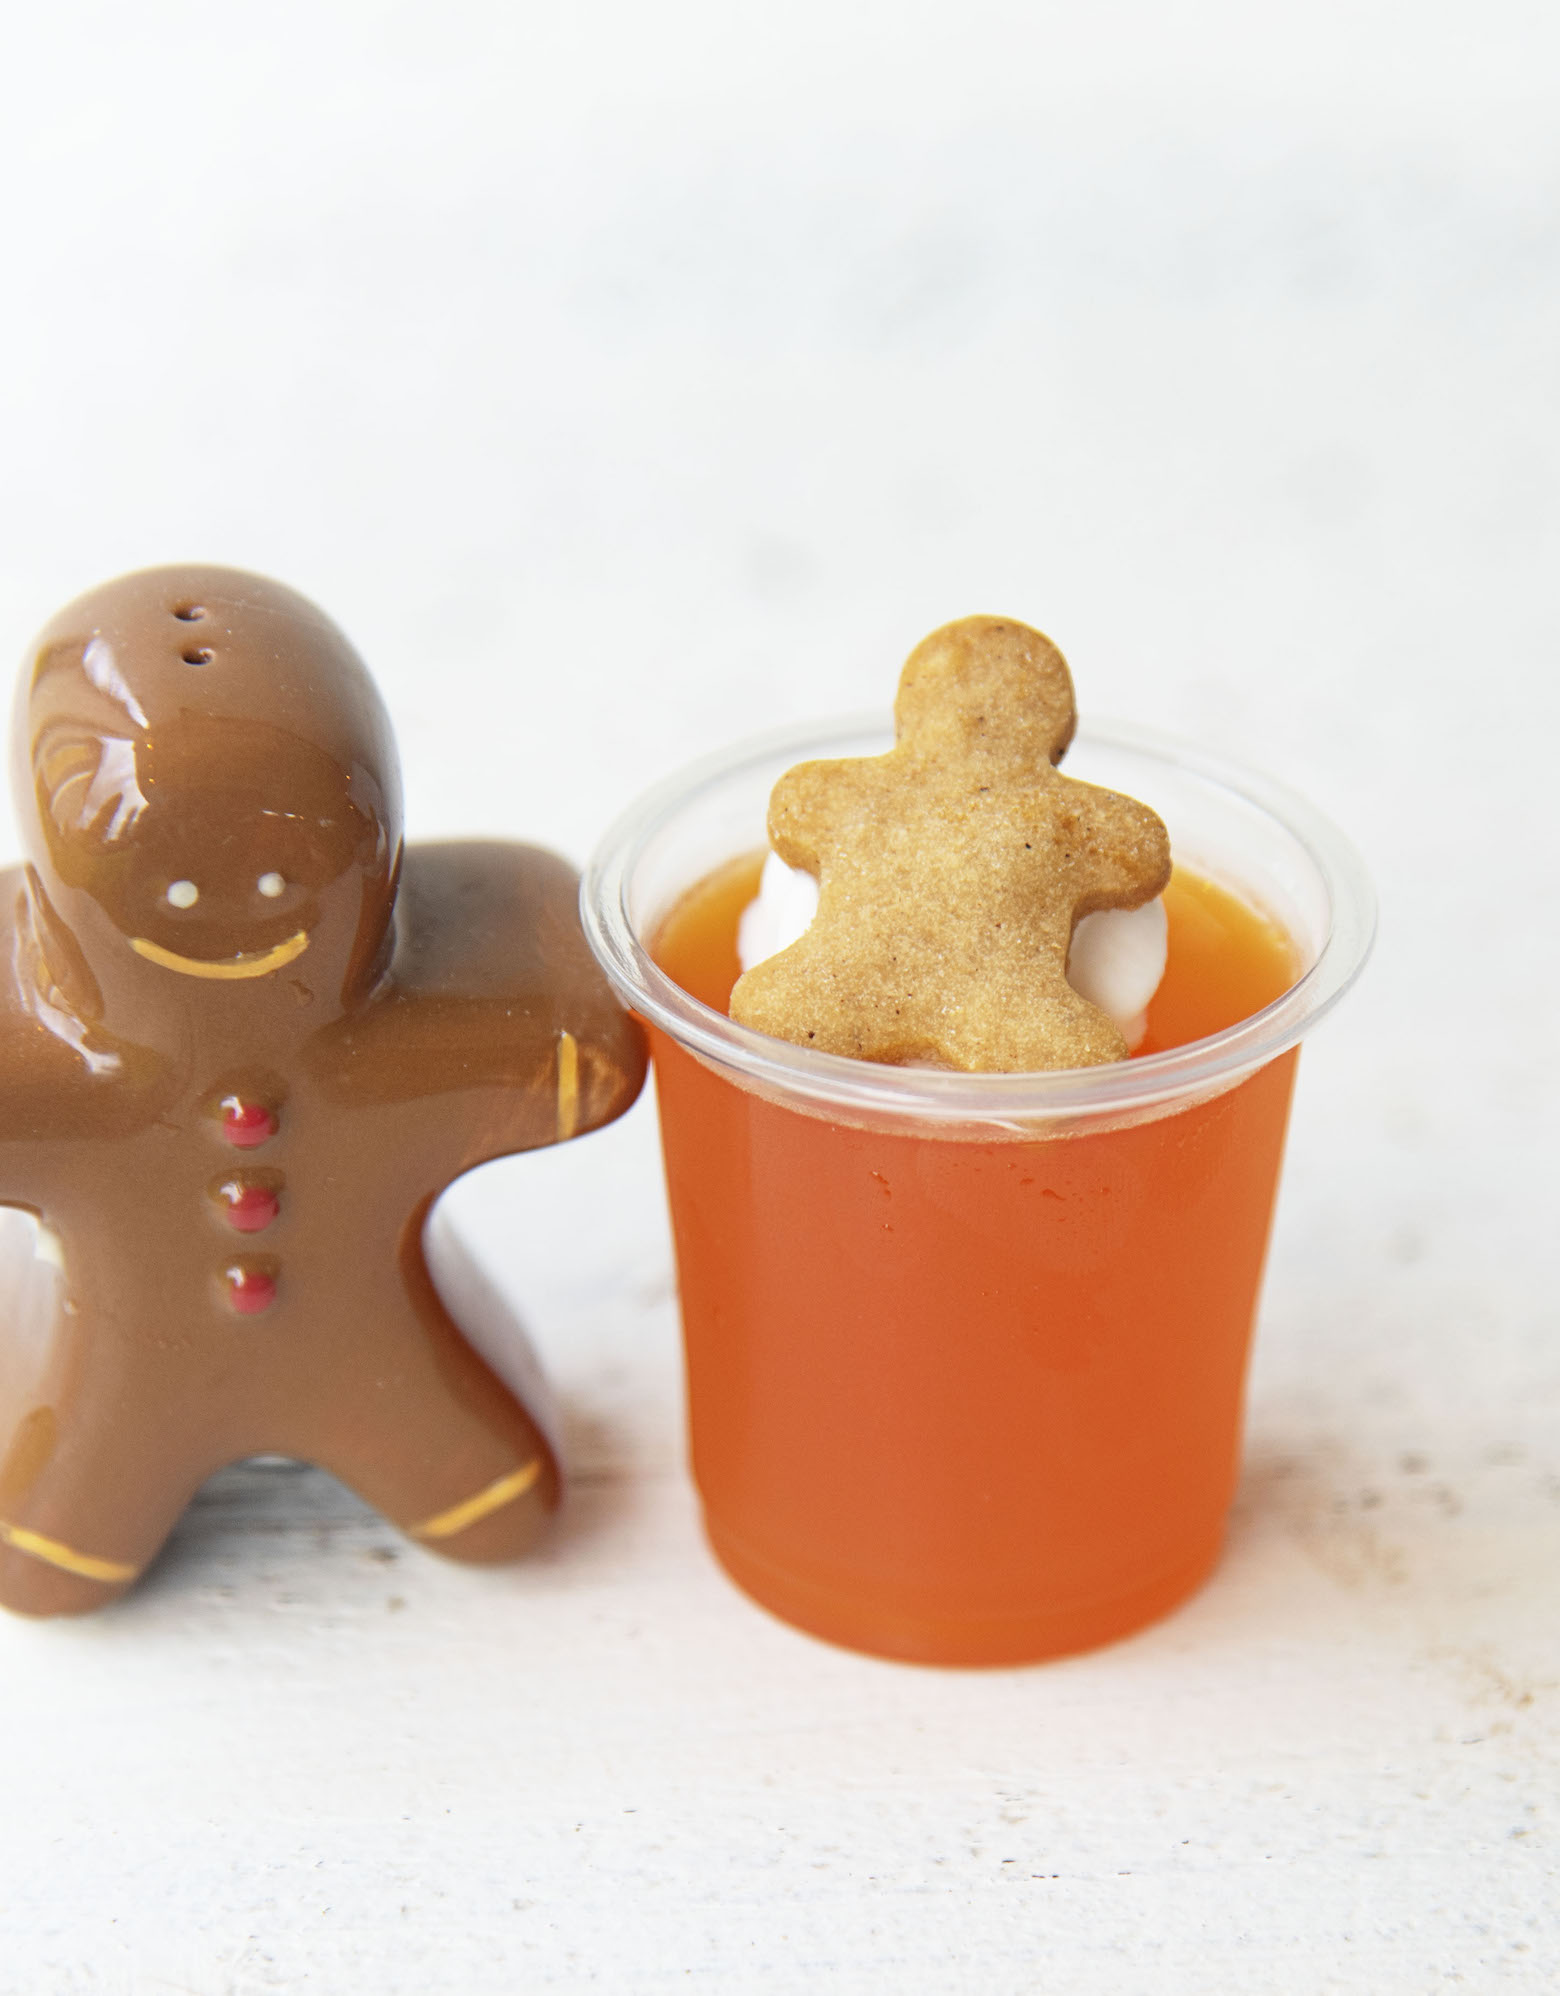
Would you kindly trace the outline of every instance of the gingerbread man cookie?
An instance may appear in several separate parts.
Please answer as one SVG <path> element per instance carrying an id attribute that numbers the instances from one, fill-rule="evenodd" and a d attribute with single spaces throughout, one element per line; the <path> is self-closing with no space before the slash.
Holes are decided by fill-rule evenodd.
<path id="1" fill-rule="evenodd" d="M 922 641 L 903 668 L 896 704 L 896 746 L 885 756 L 806 763 L 789 771 L 772 793 L 770 842 L 781 859 L 814 875 L 821 887 L 817 914 L 804 936 L 738 979 L 729 1009 L 737 1022 L 819 1050 L 892 1064 L 924 1063 L 968 1071 L 1034 1071 L 1118 1061 L 1129 1051 L 1119 1026 L 1066 982 L 1068 948 L 1076 922 L 1096 910 L 1137 908 L 1163 891 L 1171 869 L 1167 834 L 1156 814 L 1130 798 L 1064 777 L 1055 770 L 1075 731 L 1071 678 L 1060 652 L 1042 634 L 1014 621 L 979 616 L 946 626 Z"/>
<path id="2" fill-rule="evenodd" d="M 106 585 L 62 611 L 36 642 L 22 673 L 12 749 L 28 864 L 0 877 L 0 1201 L 37 1214 L 52 1269 L 0 1296 L 0 1603 L 30 1614 L 94 1609 L 133 1584 L 204 1477 L 235 1458 L 275 1451 L 325 1465 L 409 1534 L 458 1560 L 496 1562 L 524 1552 L 559 1499 L 559 1468 L 537 1418 L 470 1347 L 436 1290 L 423 1254 L 424 1225 L 441 1190 L 482 1160 L 558 1141 L 611 1120 L 635 1099 L 645 1068 L 639 1031 L 613 1000 L 579 933 L 574 872 L 556 857 L 523 845 L 459 843 L 403 848 L 396 747 L 373 683 L 344 637 L 310 603 L 272 582 L 220 568 L 150 570 Z"/>

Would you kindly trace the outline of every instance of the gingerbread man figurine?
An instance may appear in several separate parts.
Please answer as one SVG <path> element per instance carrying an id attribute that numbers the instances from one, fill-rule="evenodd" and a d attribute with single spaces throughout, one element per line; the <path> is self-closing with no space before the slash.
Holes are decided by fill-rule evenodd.
<path id="1" fill-rule="evenodd" d="M 1065 777 L 1056 769 L 1075 732 L 1072 679 L 1061 653 L 1042 634 L 1014 620 L 973 616 L 939 629 L 918 645 L 903 668 L 895 708 L 897 745 L 883 756 L 802 763 L 775 786 L 768 815 L 771 843 L 782 861 L 812 873 L 821 886 L 817 915 L 802 937 L 737 980 L 730 1015 L 740 1023 L 823 1051 L 891 1064 L 921 1063 L 968 1071 L 1024 1072 L 1099 1064 L 1125 1058 L 1128 1046 L 1116 1022 L 1070 987 L 1065 972 L 1076 922 L 1094 911 L 1137 908 L 1162 893 L 1171 873 L 1168 836 L 1157 814 L 1129 797 Z"/>
<path id="2" fill-rule="evenodd" d="M 372 681 L 341 633 L 307 601 L 272 582 L 215 567 L 136 573 L 88 594 L 52 620 L 25 661 L 14 729 L 14 773 L 29 863 L 0 877 L 0 1201 L 36 1214 L 46 1259 L 0 1294 L 0 1603 L 28 1614 L 83 1612 L 113 1599 L 143 1572 L 201 1480 L 233 1459 L 273 1451 L 321 1463 L 421 1543 L 465 1562 L 501 1562 L 524 1552 L 559 1501 L 559 1467 L 538 1421 L 466 1341 L 435 1288 L 423 1252 L 424 1225 L 441 1190 L 478 1163 L 596 1128 L 629 1107 L 644 1076 L 640 1033 L 612 999 L 581 938 L 572 869 L 533 847 L 481 842 L 403 847 L 395 741 Z"/>

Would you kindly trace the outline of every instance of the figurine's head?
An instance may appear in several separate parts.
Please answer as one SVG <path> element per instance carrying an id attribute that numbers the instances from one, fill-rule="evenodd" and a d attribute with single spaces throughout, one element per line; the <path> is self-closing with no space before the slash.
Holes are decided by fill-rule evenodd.
<path id="1" fill-rule="evenodd" d="M 305 599 L 267 579 L 213 567 L 174 567 L 134 573 L 89 592 L 55 616 L 32 647 L 20 678 L 12 757 L 23 832 L 48 922 L 62 927 L 101 989 L 123 989 L 129 968 L 167 993 L 198 985 L 255 986 L 280 974 L 329 1003 L 342 1001 L 371 977 L 388 938 L 401 846 L 399 771 L 389 722 L 365 668 L 342 634 Z"/>

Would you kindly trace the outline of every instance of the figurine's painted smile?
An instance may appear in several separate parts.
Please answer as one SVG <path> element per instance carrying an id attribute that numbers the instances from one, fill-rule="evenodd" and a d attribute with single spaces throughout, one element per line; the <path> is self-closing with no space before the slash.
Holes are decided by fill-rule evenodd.
<path id="1" fill-rule="evenodd" d="M 302 954 L 309 944 L 309 931 L 301 930 L 272 949 L 223 960 L 209 961 L 182 956 L 144 938 L 129 938 L 130 947 L 144 958 L 161 966 L 187 975 L 210 979 L 232 980 L 256 978 L 286 965 Z"/>

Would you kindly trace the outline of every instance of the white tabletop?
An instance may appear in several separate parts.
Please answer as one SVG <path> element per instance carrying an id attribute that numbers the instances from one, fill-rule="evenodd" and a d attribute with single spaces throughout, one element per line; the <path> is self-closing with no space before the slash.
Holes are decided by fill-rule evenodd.
<path id="1" fill-rule="evenodd" d="M 450 1195 L 451 1212 L 524 1312 L 562 1398 L 572 1489 L 560 1530 L 527 1566 L 472 1573 L 408 1546 L 318 1471 L 241 1466 L 208 1487 L 139 1593 L 95 1620 L 0 1625 L 0 1990 L 495 1996 L 504 1991 L 1415 1992 L 1554 1986 L 1560 1725 L 1560 1358 L 1555 1315 L 1557 524 L 1560 519 L 1560 176 L 1552 12 L 1520 4 L 1198 9 L 1198 22 L 1130 0 L 1056 27 L 1019 5 L 527 5 L 194 7 L 35 9 L 8 26 L 0 82 L 6 312 L 0 318 L 0 631 L 15 654 L 58 602 L 128 566 L 193 557 L 268 570 L 320 600 L 371 660 L 400 730 L 413 837 L 469 830 L 542 840 L 580 859 L 623 801 L 677 763 L 770 723 L 884 703 L 905 650 L 946 617 L 992 609 L 1042 624 L 1071 656 L 1085 712 L 1147 721 L 1257 762 L 1309 794 L 1357 837 L 1382 892 L 1383 940 L 1362 987 L 1307 1051 L 1252 1385 L 1247 1467 L 1223 1567 L 1186 1610 L 1128 1643 L 1044 1668 L 986 1673 L 918 1671 L 839 1653 L 775 1623 L 726 1584 L 703 1547 L 681 1455 L 677 1327 L 650 1103 L 578 1146 L 487 1168 Z"/>

